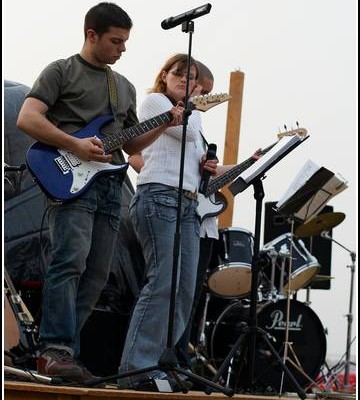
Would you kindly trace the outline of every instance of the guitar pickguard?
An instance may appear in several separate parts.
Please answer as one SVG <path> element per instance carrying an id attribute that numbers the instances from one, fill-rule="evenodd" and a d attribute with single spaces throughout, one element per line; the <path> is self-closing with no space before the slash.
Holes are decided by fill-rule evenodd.
<path id="1" fill-rule="evenodd" d="M 227 206 L 227 202 L 225 197 L 222 193 L 218 192 L 207 197 L 202 194 L 198 193 L 198 205 L 197 210 L 200 216 L 202 221 L 210 217 L 213 217 L 218 215 L 225 210 Z"/>
<path id="2" fill-rule="evenodd" d="M 70 194 L 75 194 L 84 189 L 89 182 L 98 174 L 102 172 L 114 170 L 119 170 L 119 165 L 114 165 L 107 163 L 96 162 L 94 161 L 89 162 L 83 161 L 77 157 L 70 151 L 60 149 L 58 152 L 62 155 L 54 160 L 63 174 L 72 173 L 72 184 L 69 190 Z"/>

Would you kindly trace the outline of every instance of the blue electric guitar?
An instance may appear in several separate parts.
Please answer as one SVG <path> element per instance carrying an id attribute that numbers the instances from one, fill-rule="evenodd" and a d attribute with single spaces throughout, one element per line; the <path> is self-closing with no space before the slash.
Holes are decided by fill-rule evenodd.
<path id="1" fill-rule="evenodd" d="M 198 193 L 198 200 L 199 204 L 197 209 L 202 221 L 207 218 L 221 214 L 227 208 L 227 201 L 224 195 L 218 190 L 233 180 L 254 163 L 257 159 L 251 157 L 220 175 L 210 180 L 205 195 Z M 302 137 L 307 136 L 307 131 L 303 128 L 293 130 L 277 134 L 279 140 L 284 136 L 292 136 L 296 134 Z M 274 147 L 277 142 L 276 142 L 259 152 L 260 155 L 264 155 Z"/>
<path id="2" fill-rule="evenodd" d="M 112 173 L 118 172 L 127 167 L 127 163 L 120 165 L 91 161 L 85 161 L 76 156 L 73 152 L 63 149 L 59 149 L 36 141 L 29 149 L 26 156 L 26 162 L 29 169 L 35 180 L 48 197 L 63 201 L 67 201 L 75 198 L 84 192 L 98 175 L 111 172 Z M 92 121 L 85 127 L 73 134 L 78 138 L 83 138 L 97 136 L 103 143 L 105 153 L 109 154 L 118 149 L 127 141 L 171 121 L 172 115 L 169 111 L 116 133 L 105 135 L 100 133 L 102 127 L 106 124 L 113 120 L 113 116 L 101 116 Z M 226 94 L 217 94 L 194 97 L 190 99 L 190 108 L 204 112 L 213 107 L 230 99 L 230 96 Z"/>

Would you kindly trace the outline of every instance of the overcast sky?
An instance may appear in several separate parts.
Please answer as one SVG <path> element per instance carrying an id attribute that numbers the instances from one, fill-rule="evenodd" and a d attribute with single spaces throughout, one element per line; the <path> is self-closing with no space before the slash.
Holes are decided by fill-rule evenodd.
<path id="1" fill-rule="evenodd" d="M 346 213 L 346 219 L 333 230 L 333 238 L 350 250 L 356 251 L 357 241 L 357 83 L 357 0 L 213 0 L 210 13 L 196 20 L 192 43 L 192 55 L 209 66 L 215 75 L 214 92 L 228 92 L 230 72 L 241 69 L 245 74 L 241 127 L 238 161 L 244 160 L 258 147 L 265 147 L 274 142 L 279 129 L 296 127 L 296 122 L 308 130 L 310 138 L 269 171 L 264 182 L 265 202 L 278 200 L 285 192 L 307 159 L 342 175 L 348 182 L 348 188 L 330 201 L 335 211 Z M 3 78 L 31 86 L 33 82 L 45 65 L 58 58 L 65 58 L 80 51 L 83 41 L 83 20 L 85 12 L 98 1 L 75 0 L 3 0 Z M 181 25 L 167 31 L 161 28 L 161 20 L 205 4 L 201 1 L 185 0 L 180 2 L 126 0 L 116 2 L 128 12 L 134 23 L 126 53 L 113 68 L 130 79 L 136 87 L 139 105 L 164 60 L 174 53 L 188 51 L 189 34 L 182 32 Z M 349 253 L 333 242 L 332 253 L 331 290 L 312 290 L 310 296 L 311 306 L 327 331 L 328 358 L 337 359 L 345 352 L 347 322 L 345 317 L 349 309 L 350 271 L 347 267 L 351 262 Z M 202 115 L 207 141 L 217 143 L 219 158 L 223 156 L 227 111 L 227 105 L 223 104 Z M 255 203 L 252 187 L 236 196 L 232 226 L 254 231 L 255 217 Z M 299 290 L 298 300 L 305 300 L 305 290 Z M 353 336 L 356 332 L 356 317 L 353 323 Z M 354 314 L 357 315 L 355 287 Z"/>

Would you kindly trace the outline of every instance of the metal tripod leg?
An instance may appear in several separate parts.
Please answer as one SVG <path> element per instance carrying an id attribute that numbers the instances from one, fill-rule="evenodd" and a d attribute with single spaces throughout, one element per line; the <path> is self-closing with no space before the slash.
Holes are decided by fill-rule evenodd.
<path id="1" fill-rule="evenodd" d="M 262 336 L 261 337 L 267 345 L 272 355 L 283 371 L 292 383 L 297 392 L 299 396 L 303 400 L 307 398 L 305 391 L 301 388 L 296 380 L 279 355 L 276 350 L 271 343 L 265 331 L 258 327 L 255 328 L 255 333 L 252 328 L 246 327 L 244 331 L 237 340 L 213 379 L 214 382 L 217 382 L 231 361 L 234 357 L 239 348 L 240 350 L 239 362 L 241 366 L 243 363 L 246 351 L 245 352 L 245 347 L 242 347 L 245 342 L 251 339 L 250 336 L 254 334 Z M 211 393 L 209 390 L 205 392 L 209 394 Z M 250 385 L 254 384 L 250 381 Z M 236 391 L 236 388 L 233 389 Z"/>
<path id="2" fill-rule="evenodd" d="M 23 378 L 26 378 L 31 380 L 32 381 L 40 383 L 51 384 L 61 384 L 63 381 L 59 378 L 49 377 L 35 373 L 29 370 L 22 369 L 4 365 L 4 372 L 10 374 Z"/>
<path id="3" fill-rule="evenodd" d="M 295 360 L 295 362 L 287 355 L 283 360 L 284 363 L 288 362 L 302 375 L 313 385 L 321 391 L 323 391 L 319 385 L 308 375 L 307 375 L 302 367 L 300 362 L 296 355 L 296 354 L 292 346 L 292 343 L 288 343 L 287 346 Z"/>

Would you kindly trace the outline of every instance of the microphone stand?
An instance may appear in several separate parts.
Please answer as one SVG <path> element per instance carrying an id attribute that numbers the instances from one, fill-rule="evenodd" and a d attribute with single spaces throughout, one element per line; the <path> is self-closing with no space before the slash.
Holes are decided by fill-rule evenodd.
<path id="1" fill-rule="evenodd" d="M 264 197 L 264 191 L 262 181 L 264 175 L 260 175 L 250 183 L 254 186 L 254 197 L 256 201 L 255 231 L 254 234 L 254 250 L 251 269 L 252 275 L 250 301 L 250 307 L 249 324 L 241 330 L 242 332 L 227 356 L 213 379 L 215 382 L 219 380 L 227 367 L 232 361 L 237 352 L 240 350 L 240 354 L 238 359 L 239 371 L 241 371 L 247 353 L 248 377 L 248 384 L 251 390 L 256 381 L 254 378 L 254 372 L 256 349 L 256 342 L 259 336 L 263 342 L 265 342 L 274 358 L 293 385 L 300 398 L 304 400 L 307 398 L 305 392 L 300 386 L 273 346 L 265 331 L 257 326 L 257 292 L 259 280 L 259 268 L 266 265 L 259 251 L 260 243 L 261 217 L 262 211 L 262 201 Z M 209 388 L 206 393 L 211 394 Z"/>
<path id="2" fill-rule="evenodd" d="M 185 110 L 183 114 L 183 124 L 181 150 L 180 168 L 178 190 L 178 204 L 177 211 L 176 228 L 174 236 L 173 259 L 171 288 L 168 323 L 167 345 L 160 358 L 158 364 L 150 367 L 130 371 L 103 378 L 96 379 L 85 383 L 86 386 L 92 386 L 107 381 L 141 374 L 159 369 L 170 374 L 176 381 L 179 385 L 183 393 L 187 393 L 189 391 L 179 378 L 178 374 L 187 376 L 190 380 L 195 381 L 203 385 L 207 388 L 210 387 L 217 390 L 228 396 L 233 396 L 233 390 L 222 386 L 214 382 L 179 367 L 175 346 L 173 342 L 173 334 L 176 294 L 179 254 L 181 239 L 180 223 L 181 217 L 184 167 L 185 153 L 186 135 L 188 119 L 191 114 L 191 110 L 189 106 L 190 63 L 192 44 L 192 35 L 194 31 L 194 21 L 186 21 L 182 23 L 182 32 L 189 33 L 188 56 L 186 75 Z"/>

